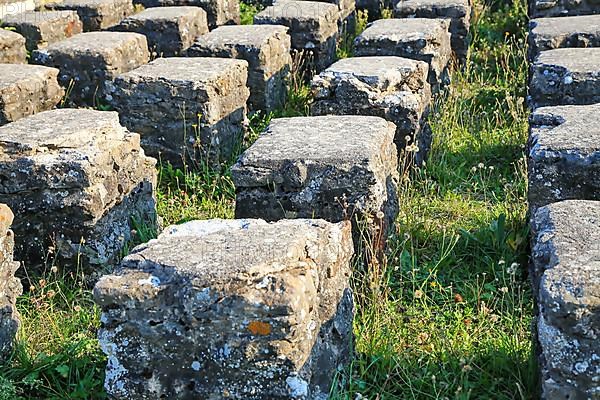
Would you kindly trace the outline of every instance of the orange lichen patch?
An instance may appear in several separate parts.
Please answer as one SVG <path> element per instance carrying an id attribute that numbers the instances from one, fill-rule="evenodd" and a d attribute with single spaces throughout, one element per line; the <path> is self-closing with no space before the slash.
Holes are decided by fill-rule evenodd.
<path id="1" fill-rule="evenodd" d="M 270 334 L 272 329 L 270 324 L 264 322 L 258 321 L 253 321 L 248 324 L 248 330 L 254 335 L 261 335 L 265 336 Z"/>

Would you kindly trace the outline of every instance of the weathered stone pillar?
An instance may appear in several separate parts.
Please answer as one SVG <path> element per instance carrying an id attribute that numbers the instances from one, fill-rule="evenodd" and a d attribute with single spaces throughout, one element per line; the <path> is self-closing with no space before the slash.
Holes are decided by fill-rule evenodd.
<path id="1" fill-rule="evenodd" d="M 545 400 L 564 399 L 597 399 L 600 395 L 600 356 L 599 352 L 600 322 L 600 201 L 565 201 L 548 205 L 537 210 L 532 219 L 532 277 L 537 308 L 537 334 L 542 390 L 541 398 Z"/>
<path id="2" fill-rule="evenodd" d="M 449 20 L 445 19 L 410 18 L 402 19 L 386 19 L 378 20 L 369 25 L 366 30 L 355 39 L 355 56 L 398 56 L 427 62 L 429 66 L 429 82 L 435 92 L 448 81 L 448 69 L 452 54 L 449 26 Z"/>
<path id="3" fill-rule="evenodd" d="M 13 229 L 19 239 L 15 251 L 17 258 L 33 270 L 39 269 L 46 260 L 58 256 L 62 267 L 75 270 L 81 265 L 87 273 L 114 261 L 131 238 L 134 225 L 133 218 L 139 223 L 150 227 L 157 222 L 154 193 L 156 182 L 155 160 L 146 156 L 140 146 L 139 135 L 128 131 L 120 125 L 117 113 L 82 109 L 58 109 L 37 114 L 0 127 L 0 202 L 8 204 L 17 217 Z"/>
<path id="4" fill-rule="evenodd" d="M 168 228 L 156 239 L 135 249 L 122 262 L 113 274 L 102 277 L 94 289 L 95 300 L 102 309 L 102 326 L 99 332 L 100 343 L 108 358 L 105 386 L 109 395 L 117 399 L 155 399 L 162 398 L 195 399 L 327 399 L 336 371 L 349 361 L 352 338 L 353 305 L 349 284 L 352 247 L 350 223 L 331 224 L 322 220 L 288 220 L 272 223 L 259 220 L 210 220 L 192 222 Z"/>
<path id="5" fill-rule="evenodd" d="M 14 339 L 20 324 L 19 316 L 15 306 L 16 299 L 22 292 L 22 287 L 19 279 L 15 278 L 14 274 L 19 267 L 19 263 L 12 260 L 13 256 L 14 236 L 10 228 L 13 221 L 13 215 L 10 209 L 4 204 L 0 204 L 0 362 L 10 355 L 13 347 Z"/>

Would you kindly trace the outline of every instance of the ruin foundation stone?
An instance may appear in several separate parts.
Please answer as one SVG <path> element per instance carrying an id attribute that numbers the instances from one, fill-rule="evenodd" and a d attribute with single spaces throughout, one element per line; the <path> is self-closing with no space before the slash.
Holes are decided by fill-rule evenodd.
<path id="1" fill-rule="evenodd" d="M 194 42 L 195 38 L 208 32 L 207 14 L 201 7 L 181 6 L 183 7 L 162 7 L 150 8 L 126 18 L 118 25 L 112 29 L 116 31 L 133 32 L 145 35 L 151 52 L 160 57 L 167 57 L 178 56 Z"/>
<path id="2" fill-rule="evenodd" d="M 284 0 L 276 3 L 257 14 L 254 19 L 254 24 L 279 25 L 288 26 L 291 39 L 291 46 L 294 51 L 299 53 L 303 60 L 305 69 L 311 72 L 315 70 L 319 72 L 333 63 L 336 56 L 336 45 L 339 31 L 338 27 L 339 11 L 336 5 L 323 2 L 309 1 Z"/>
<path id="3" fill-rule="evenodd" d="M 562 48 L 541 52 L 531 68 L 529 91 L 533 108 L 544 106 L 578 104 L 591 104 L 600 102 L 600 48 Z"/>
<path id="4" fill-rule="evenodd" d="M 341 59 L 312 79 L 312 87 L 314 101 L 311 107 L 312 115 L 367 115 L 381 117 L 396 124 L 395 143 L 400 157 L 406 153 L 406 146 L 416 143 L 419 149 L 409 149 L 416 152 L 416 160 L 422 162 L 431 142 L 431 131 L 427 122 L 431 97 L 430 85 L 427 81 L 428 67 L 426 62 L 391 56 L 365 57 Z"/>
<path id="5" fill-rule="evenodd" d="M 584 106 L 571 106 L 543 107 L 534 111 L 530 118 L 529 161 L 529 202 L 532 209 L 551 203 L 567 199 L 600 200 L 600 104 Z"/>
<path id="6" fill-rule="evenodd" d="M 240 24 L 240 4 L 239 0 L 134 0 L 134 3 L 142 5 L 147 8 L 174 6 L 192 6 L 199 7 L 206 11 L 209 28 L 213 29 L 219 26 L 236 24 Z"/>
<path id="7" fill-rule="evenodd" d="M 572 15 L 583 15 L 596 14 L 600 13 L 600 5 L 597 0 L 531 0 L 529 3 L 529 15 L 531 18 L 552 17 Z"/>
<path id="8" fill-rule="evenodd" d="M 2 26 L 13 28 L 26 38 L 26 46 L 27 50 L 32 51 L 36 49 L 46 47 L 50 44 L 63 40 L 74 35 L 82 32 L 82 24 L 76 12 L 74 11 L 34 11 L 7 17 L 2 20 Z"/>
<path id="9" fill-rule="evenodd" d="M 387 236 L 393 229 L 398 210 L 397 186 L 398 178 L 398 156 L 394 142 L 395 132 L 394 124 L 378 117 L 362 116 L 316 116 L 274 119 L 265 131 L 232 168 L 232 176 L 236 189 L 236 206 L 235 213 L 237 218 L 260 218 L 271 221 L 287 218 L 321 218 L 333 222 L 352 220 L 354 224 L 354 236 L 358 247 L 358 238 L 363 237 L 371 241 L 375 251 L 384 246 Z"/>
<path id="10" fill-rule="evenodd" d="M 350 223 L 333 224 L 320 220 L 286 220 L 269 224 L 261 220 L 209 220 L 192 222 L 168 228 L 158 238 L 133 250 L 112 275 L 103 276 L 94 288 L 94 298 L 102 310 L 99 342 L 108 359 L 105 386 L 109 396 L 118 399 L 153 399 L 160 398 L 199 399 L 327 399 L 337 370 L 348 362 L 351 348 L 353 308 L 349 284 L 352 244 Z"/>
<path id="11" fill-rule="evenodd" d="M 356 38 L 354 44 L 355 48 L 354 56 L 399 56 L 427 62 L 429 66 L 429 80 L 433 90 L 437 91 L 439 87 L 447 83 L 448 77 L 448 68 L 452 53 L 449 30 L 449 20 L 443 19 L 411 18 L 403 19 L 386 19 L 378 20 L 369 25 L 366 30 Z"/>
<path id="12" fill-rule="evenodd" d="M 242 60 L 215 58 L 160 58 L 135 70 L 118 76 L 109 87 L 107 98 L 110 103 L 119 113 L 123 124 L 130 130 L 141 134 L 143 147 L 152 155 L 180 167 L 184 160 L 194 161 L 207 160 L 212 166 L 229 159 L 243 138 L 246 103 L 250 93 L 246 85 L 248 63 Z"/>
<path id="13" fill-rule="evenodd" d="M 3 29 L 0 29 L 0 63 L 23 64 L 27 62 L 26 39 L 21 35 L 15 32 Z"/>
<path id="14" fill-rule="evenodd" d="M 64 91 L 57 81 L 58 69 L 34 65 L 0 64 L 0 126 L 35 113 L 52 109 L 61 101 Z"/>
<path id="15" fill-rule="evenodd" d="M 542 392 L 541 399 L 596 399 L 600 397 L 600 350 L 597 343 L 600 333 L 600 201 L 575 201 L 571 200 L 552 204 L 538 209 L 532 220 L 532 276 L 537 307 L 537 333 Z"/>
<path id="16" fill-rule="evenodd" d="M 132 239 L 133 220 L 151 227 L 156 221 L 154 192 L 156 177 L 155 160 L 144 155 L 139 143 L 139 135 L 128 131 L 120 125 L 117 112 L 105 112 L 86 109 L 59 109 L 40 113 L 0 127 L 0 202 L 8 204 L 17 217 L 13 229 L 19 239 L 15 251 L 16 257 L 34 271 L 46 259 L 58 255 L 61 266 L 75 270 L 78 264 L 92 268 L 105 265 L 115 260 L 125 244 Z"/>
<path id="17" fill-rule="evenodd" d="M 14 233 L 9 229 L 13 221 L 13 215 L 10 209 L 4 204 L 0 204 L 0 363 L 9 357 L 13 348 L 13 341 L 20 324 L 19 315 L 15 305 L 16 299 L 22 292 L 22 286 L 19 279 L 14 277 L 20 263 L 13 261 Z"/>
<path id="18" fill-rule="evenodd" d="M 233 58 L 246 60 L 249 66 L 248 75 L 248 86 L 251 90 L 248 104 L 250 111 L 261 110 L 269 112 L 283 106 L 286 98 L 287 88 L 286 80 L 291 69 L 290 40 L 286 27 L 275 25 L 244 25 L 240 26 L 226 26 L 220 27 L 203 36 L 198 37 L 193 46 L 188 50 L 187 55 L 194 57 L 210 57 Z"/>
<path id="19" fill-rule="evenodd" d="M 67 100 L 68 104 L 86 106 L 96 106 L 99 100 L 103 100 L 105 92 L 105 84 L 119 74 L 132 70 L 149 61 L 149 52 L 146 37 L 140 34 L 123 32 L 92 32 L 76 35 L 63 41 L 51 45 L 44 49 L 35 50 L 32 54 L 32 63 L 60 69 L 59 82 L 69 93 Z"/>
<path id="20" fill-rule="evenodd" d="M 446 18 L 450 19 L 449 30 L 451 34 L 451 46 L 458 59 L 463 62 L 466 60 L 469 44 L 469 32 L 471 13 L 471 7 L 470 0 L 397 0 L 394 6 L 394 16 L 397 18 Z"/>
<path id="21" fill-rule="evenodd" d="M 529 42 L 529 56 L 530 60 L 534 60 L 537 55 L 542 51 L 550 50 L 560 48 L 573 48 L 600 47 L 600 15 L 592 15 L 590 16 L 558 17 L 552 18 L 542 18 L 531 20 L 529 25 L 530 31 L 528 38 Z"/>
<path id="22" fill-rule="evenodd" d="M 45 7 L 52 10 L 69 10 L 76 11 L 83 24 L 84 32 L 89 32 L 102 30 L 113 26 L 117 24 L 123 19 L 134 13 L 132 0 L 62 0 L 55 3 L 46 4 Z"/>

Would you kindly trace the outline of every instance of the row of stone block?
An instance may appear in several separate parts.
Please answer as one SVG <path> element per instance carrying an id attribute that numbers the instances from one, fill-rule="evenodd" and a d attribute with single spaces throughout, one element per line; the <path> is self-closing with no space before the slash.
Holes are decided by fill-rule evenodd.
<path id="1" fill-rule="evenodd" d="M 66 11 L 75 12 L 78 16 L 85 32 L 104 30 L 120 23 L 124 19 L 133 15 L 135 11 L 134 4 L 149 8 L 180 6 L 190 6 L 202 8 L 206 12 L 208 24 L 211 29 L 223 25 L 240 23 L 240 9 L 239 0 L 196 0 L 192 1 L 178 0 L 123 0 L 59 0 L 45 2 L 37 6 L 27 6 L 20 7 L 14 6 L 0 14 L 2 21 L 8 19 L 37 26 L 46 25 L 52 21 L 58 21 L 57 16 L 49 11 Z M 8 4 L 14 4 L 10 0 Z"/>
<path id="2" fill-rule="evenodd" d="M 532 63 L 529 88 L 531 105 L 534 109 L 530 117 L 528 176 L 532 239 L 531 275 L 536 303 L 536 339 L 541 378 L 541 399 L 570 398 L 597 398 L 600 394 L 600 366 L 596 343 L 600 329 L 597 299 L 600 295 L 600 269 L 597 261 L 600 251 L 598 236 L 600 216 L 600 173 L 600 106 L 599 59 L 600 20 L 597 15 L 569 16 L 599 12 L 600 8 L 591 2 L 534 1 L 530 5 L 535 17 L 566 16 L 534 19 L 530 23 L 529 58 Z"/>

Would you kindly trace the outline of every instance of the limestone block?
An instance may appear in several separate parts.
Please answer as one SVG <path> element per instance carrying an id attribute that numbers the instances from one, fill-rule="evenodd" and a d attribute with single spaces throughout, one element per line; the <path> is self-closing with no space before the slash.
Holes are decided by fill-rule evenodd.
<path id="1" fill-rule="evenodd" d="M 58 70 L 54 68 L 32 65 L 6 64 L 0 64 L 0 126 L 35 113 L 51 109 L 57 105 L 63 97 L 64 93 L 57 80 Z"/>
<path id="2" fill-rule="evenodd" d="M 249 106 L 250 110 L 263 110 L 267 112 L 273 111 L 285 103 L 287 91 L 287 80 L 291 66 L 290 45 L 290 37 L 287 33 L 287 28 L 279 25 L 242 25 L 240 26 L 222 26 L 205 35 L 198 37 L 193 46 L 188 50 L 187 55 L 194 57 L 213 57 L 242 59 L 248 62 L 248 85 L 250 89 Z"/>
<path id="3" fill-rule="evenodd" d="M 366 30 L 355 39 L 355 56 L 399 56 L 427 62 L 429 66 L 429 81 L 435 91 L 447 82 L 448 78 L 447 71 L 452 53 L 450 41 L 449 26 L 449 21 L 444 19 L 412 18 L 404 19 L 386 19 L 378 20 L 369 25 Z"/>
<path id="4" fill-rule="evenodd" d="M 142 5 L 147 8 L 179 6 L 193 6 L 202 8 L 207 13 L 207 17 L 209 28 L 213 29 L 219 26 L 226 25 L 240 24 L 240 4 L 239 0 L 134 0 L 134 3 Z"/>
<path id="5" fill-rule="evenodd" d="M 27 53 L 25 45 L 26 41 L 24 37 L 18 33 L 3 29 L 0 29 L 0 63 L 23 64 L 27 62 Z"/>
<path id="6" fill-rule="evenodd" d="M 269 224 L 260 220 L 209 220 L 192 222 L 168 228 L 157 239 L 138 247 L 124 259 L 115 272 L 100 279 L 94 290 L 95 300 L 102 309 L 102 326 L 99 332 L 100 345 L 108 357 L 105 385 L 108 394 L 115 399 L 150 399 L 163 398 L 196 399 L 226 398 L 256 400 L 263 399 L 327 399 L 336 371 L 348 362 L 351 348 L 353 305 L 349 284 L 352 244 L 350 223 L 331 224 L 321 220 L 287 220 Z"/>
<path id="7" fill-rule="evenodd" d="M 581 105 L 592 104 L 600 102 L 600 48 L 563 48 L 540 52 L 531 68 L 529 91 L 532 108 L 544 106 L 577 104 Z"/>
<path id="8" fill-rule="evenodd" d="M 538 309 L 537 322 L 537 333 L 542 392 L 541 399 L 596 399 L 600 394 L 600 357 L 598 353 L 598 339 L 600 335 L 600 201 L 575 201 L 569 200 L 539 208 L 532 219 L 532 276 Z"/>
<path id="9" fill-rule="evenodd" d="M 532 18 L 582 15 L 596 14 L 600 13 L 600 3 L 596 0 L 531 0 L 529 3 L 529 16 Z"/>
<path id="10" fill-rule="evenodd" d="M 50 44 L 63 40 L 77 34 L 82 33 L 82 24 L 76 12 L 74 11 L 34 11 L 7 17 L 2 20 L 2 26 L 12 28 L 26 38 L 26 46 L 27 50 L 32 51 L 36 49 L 46 47 Z"/>
<path id="11" fill-rule="evenodd" d="M 330 65 L 335 61 L 336 45 L 339 32 L 338 27 L 339 11 L 336 5 L 323 2 L 311 1 L 283 0 L 276 3 L 257 14 L 254 19 L 254 24 L 283 25 L 288 27 L 291 38 L 291 48 L 297 52 L 302 52 L 307 69 L 319 72 Z"/>
<path id="12" fill-rule="evenodd" d="M 551 18 L 542 18 L 531 20 L 529 25 L 530 29 L 530 33 L 528 37 L 529 43 L 529 51 L 530 59 L 533 60 L 542 51 L 550 50 L 560 48 L 573 48 L 600 47 L 600 15 L 591 15 L 589 16 L 557 17 Z"/>
<path id="13" fill-rule="evenodd" d="M 236 189 L 236 208 L 235 213 L 237 218 L 260 218 L 271 221 L 287 218 L 321 218 L 333 222 L 353 220 L 355 243 L 362 237 L 372 240 L 375 248 L 383 247 L 388 233 L 393 231 L 398 209 L 397 185 L 398 179 L 398 155 L 394 144 L 395 128 L 394 124 L 378 117 L 362 116 L 316 116 L 274 119 L 263 133 L 249 149 L 244 152 L 232 169 L 232 176 Z"/>
<path id="14" fill-rule="evenodd" d="M 83 24 L 83 28 L 84 32 L 99 31 L 113 26 L 117 24 L 123 19 L 134 13 L 132 0 L 62 0 L 55 3 L 46 4 L 45 8 L 52 10 L 67 10 L 76 11 Z"/>
<path id="15" fill-rule="evenodd" d="M 246 107 L 249 91 L 246 85 L 248 64 L 245 60 L 214 58 L 159 58 L 144 66 L 116 77 L 107 91 L 109 103 L 119 112 L 122 124 L 132 131 L 140 133 L 143 146 L 149 154 L 180 167 L 185 159 L 193 161 L 206 160 L 214 166 L 230 158 L 235 148 L 243 138 Z"/>
<path id="16" fill-rule="evenodd" d="M 416 144 L 419 148 L 415 158 L 419 162 L 423 160 L 431 142 L 431 132 L 427 122 L 431 97 L 430 85 L 427 81 L 428 67 L 426 62 L 391 56 L 372 56 L 341 59 L 312 79 L 312 87 L 314 101 L 311 106 L 312 115 L 364 115 L 381 117 L 396 124 L 395 143 L 400 156 L 406 153 L 406 146 Z"/>
<path id="17" fill-rule="evenodd" d="M 13 219 L 13 215 L 10 209 L 4 204 L 0 204 L 0 361 L 6 360 L 10 355 L 13 348 L 14 339 L 20 325 L 19 315 L 15 305 L 16 299 L 22 292 L 22 286 L 20 280 L 13 275 L 19 267 L 19 263 L 13 260 L 14 235 L 10 229 Z"/>
<path id="18" fill-rule="evenodd" d="M 534 111 L 530 119 L 529 160 L 529 202 L 532 209 L 551 203 L 569 199 L 590 200 L 600 200 L 600 104 L 584 106 L 571 106 L 543 107 Z"/>
<path id="19" fill-rule="evenodd" d="M 117 112 L 105 112 L 86 109 L 58 109 L 40 113 L 0 127 L 0 190 L 0 202 L 8 204 L 16 215 L 13 229 L 18 239 L 15 254 L 19 260 L 25 262 L 30 270 L 39 272 L 45 260 L 58 256 L 61 267 L 75 271 L 80 266 L 90 272 L 113 262 L 131 238 L 134 217 L 141 224 L 152 224 L 156 222 L 154 191 L 156 179 L 155 160 L 144 155 L 139 143 L 139 135 L 128 131 L 120 125 Z"/>
<path id="20" fill-rule="evenodd" d="M 31 59 L 32 63 L 60 69 L 59 82 L 68 92 L 67 102 L 72 105 L 91 106 L 97 105 L 99 100 L 104 100 L 105 85 L 119 74 L 130 71 L 148 62 L 150 58 L 146 37 L 140 34 L 123 32 L 91 32 L 77 35 L 39 50 L 33 51 Z"/>
<path id="21" fill-rule="evenodd" d="M 449 30 L 451 34 L 451 45 L 454 52 L 463 63 L 466 59 L 469 45 L 469 32 L 471 13 L 471 7 L 470 0 L 396 0 L 394 7 L 394 16 L 397 18 L 448 18 L 450 21 Z"/>
<path id="22" fill-rule="evenodd" d="M 186 49 L 192 45 L 196 37 L 209 33 L 206 12 L 200 7 L 181 6 L 183 7 L 162 7 L 150 8 L 126 18 L 118 25 L 112 29 L 116 31 L 134 32 L 146 35 L 150 51 L 161 57 L 180 56 Z"/>

